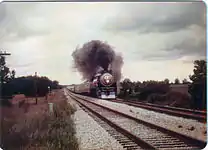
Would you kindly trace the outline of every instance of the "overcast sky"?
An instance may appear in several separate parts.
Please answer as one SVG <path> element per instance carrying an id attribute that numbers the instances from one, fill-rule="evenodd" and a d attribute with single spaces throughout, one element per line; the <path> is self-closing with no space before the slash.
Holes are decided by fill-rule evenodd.
<path id="1" fill-rule="evenodd" d="M 13 55 L 7 57 L 8 66 L 15 69 L 17 76 L 28 75 L 34 74 L 35 70 L 40 76 L 46 76 L 63 84 L 81 83 L 81 76 L 72 69 L 72 59 L 71 54 L 78 45 L 82 46 L 86 42 L 93 40 L 101 40 L 106 41 L 114 47 L 115 51 L 121 52 L 124 58 L 124 63 L 122 71 L 124 77 L 128 77 L 132 80 L 164 80 L 166 77 L 173 81 L 176 77 L 181 80 L 188 77 L 193 71 L 193 61 L 196 59 L 205 59 L 206 54 L 205 23 L 205 6 L 202 2 L 190 3 L 20 3 L 16 2 L 10 3 L 5 2 L 0 4 L 0 48 L 6 50 Z"/>

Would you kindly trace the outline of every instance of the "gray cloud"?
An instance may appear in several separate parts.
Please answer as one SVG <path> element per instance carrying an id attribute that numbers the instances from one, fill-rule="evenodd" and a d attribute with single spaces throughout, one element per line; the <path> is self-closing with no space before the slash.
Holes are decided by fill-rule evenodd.
<path id="1" fill-rule="evenodd" d="M 196 42 L 191 38 L 189 38 L 185 40 L 180 43 L 177 44 L 172 47 L 171 47 L 168 49 L 165 50 L 170 51 L 174 50 L 178 52 L 178 54 L 180 54 L 182 56 L 186 55 L 205 56 L 206 51 L 205 47 L 206 49 L 206 42 L 205 40 L 201 40 L 197 42 Z M 192 44 L 189 43 L 194 43 Z"/>
<path id="2" fill-rule="evenodd" d="M 12 39 L 18 40 L 26 38 L 32 36 L 40 36 L 46 34 L 48 34 L 47 28 L 44 28 L 44 24 L 42 24 L 39 19 L 40 18 L 35 17 L 37 14 L 36 8 L 37 4 L 35 3 L 31 4 L 25 3 L 17 4 L 19 3 L 5 3 L 7 2 L 0 4 L 0 29 L 1 27 L 0 34 L 0 39 L 5 39 L 14 40 Z M 43 26 L 38 26 L 38 23 L 41 23 L 41 25 Z M 31 15 L 30 12 L 33 12 Z"/>
<path id="3" fill-rule="evenodd" d="M 79 83 L 82 77 L 70 70 L 70 66 L 72 61 L 71 53 L 79 43 L 81 45 L 93 39 L 106 41 L 115 48 L 115 51 L 121 52 L 124 59 L 124 65 L 122 69 L 124 76 L 135 80 L 140 79 L 162 79 L 166 78 L 174 79 L 177 75 L 182 79 L 188 74 L 193 71 L 193 60 L 202 57 L 205 52 L 205 26 L 203 17 L 205 18 L 203 2 L 202 4 L 173 3 L 169 4 L 143 3 L 97 3 L 92 5 L 85 3 L 61 3 L 57 4 L 53 3 L 19 3 L 4 3 L 0 5 L 0 47 L 13 54 L 7 59 L 13 69 L 17 67 L 17 75 L 33 74 L 36 70 L 39 74 L 48 75 L 65 83 L 75 82 Z M 140 72 L 136 72 L 136 70 L 145 70 L 145 75 Z"/>
<path id="4" fill-rule="evenodd" d="M 146 4 L 142 3 L 135 6 L 131 4 L 129 7 L 130 3 L 125 6 L 128 11 L 122 12 L 123 8 L 118 12 L 118 16 L 114 16 L 114 17 L 109 19 L 104 27 L 106 29 L 110 31 L 118 32 L 127 31 L 136 31 L 140 33 L 157 32 L 171 32 L 183 29 L 192 25 L 198 25 L 202 27 L 205 27 L 205 19 L 206 7 L 204 3 L 200 2 L 189 2 L 185 3 L 157 3 Z"/>
<path id="5" fill-rule="evenodd" d="M 181 38 L 181 40 L 177 41 L 177 42 L 172 39 L 172 43 L 167 43 L 164 47 L 164 48 L 158 50 L 158 53 L 153 53 L 142 57 L 142 59 L 161 60 L 171 60 L 178 59 L 184 56 L 195 56 L 201 58 L 202 56 L 205 60 L 206 54 L 206 43 L 205 32 L 200 36 L 195 35 L 190 35 L 190 37 L 188 37 L 188 34 L 185 38 Z M 181 36 L 177 37 L 180 38 L 180 37 Z"/>
<path id="6" fill-rule="evenodd" d="M 120 7 L 120 9 L 114 17 L 109 18 L 103 28 L 109 32 L 114 33 L 118 35 L 123 33 L 136 34 L 138 38 L 138 48 L 134 52 L 134 56 L 138 59 L 154 61 L 159 60 L 173 60 L 178 59 L 184 56 L 192 56 L 205 57 L 206 47 L 206 19 L 205 21 L 206 8 L 205 4 L 201 2 L 191 2 L 187 3 L 154 3 L 149 4 L 141 3 L 136 5 L 128 4 L 125 5 L 125 12 L 123 6 Z M 143 38 L 144 36 L 145 40 L 141 39 Z M 148 45 L 142 44 L 144 43 Z M 148 46 L 153 45 L 155 46 Z"/>

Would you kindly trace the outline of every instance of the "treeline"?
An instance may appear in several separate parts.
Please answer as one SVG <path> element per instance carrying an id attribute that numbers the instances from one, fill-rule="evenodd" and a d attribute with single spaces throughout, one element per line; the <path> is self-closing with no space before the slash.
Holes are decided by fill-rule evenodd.
<path id="1" fill-rule="evenodd" d="M 24 94 L 24 95 L 29 97 L 40 96 L 45 96 L 50 90 L 57 89 L 61 88 L 61 85 L 59 85 L 59 82 L 55 80 L 55 81 L 50 80 L 48 77 L 42 76 L 31 76 L 15 77 L 15 72 L 14 70 L 10 70 L 6 65 L 5 57 L 4 56 L 0 56 L 0 64 L 1 70 L 0 74 L 1 78 L 1 85 L 0 90 L 1 88 L 1 94 L 0 92 L 1 99 L 7 99 L 12 97 L 13 95 L 18 94 Z"/>
<path id="2" fill-rule="evenodd" d="M 154 81 L 154 80 L 139 82 L 141 81 L 133 82 L 129 80 L 131 79 L 125 79 L 120 83 L 121 87 L 121 90 L 119 96 L 121 98 L 132 99 L 140 101 L 145 101 L 153 103 L 161 103 L 174 106 L 183 105 L 184 107 L 198 109 L 206 109 L 206 61 L 204 60 L 195 60 L 194 63 L 193 75 L 188 76 L 192 82 L 188 82 L 185 78 L 181 83 L 180 80 L 176 78 L 174 83 L 170 83 L 168 79 L 166 79 L 163 81 Z M 187 94 L 180 92 L 174 92 L 170 90 L 170 85 L 181 85 L 184 84 L 188 86 L 188 90 L 189 94 Z"/>
<path id="3" fill-rule="evenodd" d="M 135 97 L 135 96 L 139 99 L 143 100 L 147 99 L 148 96 L 153 93 L 159 93 L 163 94 L 166 93 L 169 89 L 169 84 L 162 81 L 155 81 L 151 80 L 151 81 L 136 82 L 132 82 L 128 79 L 125 79 L 124 81 L 120 83 L 121 87 L 120 97 L 128 97 L 130 96 Z"/>
<path id="4" fill-rule="evenodd" d="M 2 88 L 2 96 L 11 96 L 17 94 L 24 94 L 24 95 L 29 97 L 33 97 L 37 95 L 38 97 L 45 96 L 50 90 L 57 89 L 61 88 L 61 87 L 58 82 L 59 81 L 53 81 L 46 77 L 26 76 L 25 78 L 24 76 L 22 77 L 14 78 L 14 79 L 5 84 L 4 85 Z"/>

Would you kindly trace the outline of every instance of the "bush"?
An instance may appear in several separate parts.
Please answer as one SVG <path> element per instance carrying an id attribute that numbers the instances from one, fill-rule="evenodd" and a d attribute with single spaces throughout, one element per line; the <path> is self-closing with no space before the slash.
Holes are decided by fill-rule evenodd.
<path id="1" fill-rule="evenodd" d="M 149 95 L 147 101 L 147 102 L 151 103 L 155 103 L 159 104 L 168 105 L 176 107 L 191 108 L 192 108 L 192 104 L 190 96 L 184 93 L 177 92 L 173 91 L 171 91 L 165 94 L 160 94 L 154 93 Z"/>
<path id="2" fill-rule="evenodd" d="M 70 149 L 74 150 L 78 149 L 78 145 L 77 140 L 75 136 L 75 132 L 73 120 L 71 118 L 71 114 L 73 114 L 75 110 L 65 101 L 61 101 L 56 104 L 54 110 L 54 115 L 49 115 L 49 113 L 45 111 L 34 115 L 31 118 L 30 116 L 18 118 L 8 118 L 4 117 L 2 118 L 1 143 L 1 147 L 4 149 L 10 149 L 8 150 L 17 149 L 42 149 L 59 150 Z"/>
<path id="3" fill-rule="evenodd" d="M 168 84 L 160 83 L 155 83 L 151 84 L 152 83 L 148 84 L 144 87 L 140 89 L 140 94 L 138 94 L 138 99 L 142 100 L 146 100 L 148 97 L 150 95 L 155 93 L 160 94 L 164 94 L 168 92 L 169 90 L 169 86 Z"/>
<path id="4" fill-rule="evenodd" d="M 117 96 L 120 98 L 124 98 L 125 97 L 124 92 L 123 90 L 120 90 L 119 94 Z"/>
<path id="5" fill-rule="evenodd" d="M 135 92 L 137 93 L 133 93 L 129 95 L 130 98 L 135 100 L 139 100 L 138 99 L 140 95 L 140 92 Z"/>
<path id="6" fill-rule="evenodd" d="M 147 102 L 152 103 L 165 101 L 166 100 L 166 96 L 163 94 L 153 93 L 149 95 L 147 99 Z"/>

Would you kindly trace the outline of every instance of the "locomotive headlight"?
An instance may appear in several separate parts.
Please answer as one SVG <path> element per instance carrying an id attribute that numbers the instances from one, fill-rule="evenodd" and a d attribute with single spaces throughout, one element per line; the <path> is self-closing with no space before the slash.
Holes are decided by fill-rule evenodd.
<path id="1" fill-rule="evenodd" d="M 110 79 L 110 76 L 105 76 L 104 80 L 105 80 L 106 83 L 109 83 L 110 81 L 109 77 Z"/>
<path id="2" fill-rule="evenodd" d="M 108 73 L 106 73 L 102 75 L 100 79 L 102 85 L 109 86 L 113 84 L 113 80 L 114 80 L 112 75 Z"/>
<path id="3" fill-rule="evenodd" d="M 108 83 L 111 81 L 107 79 L 105 80 L 107 84 Z"/>

